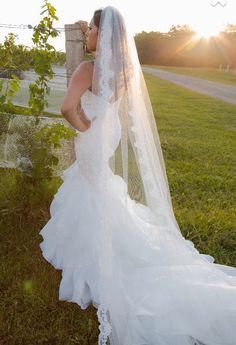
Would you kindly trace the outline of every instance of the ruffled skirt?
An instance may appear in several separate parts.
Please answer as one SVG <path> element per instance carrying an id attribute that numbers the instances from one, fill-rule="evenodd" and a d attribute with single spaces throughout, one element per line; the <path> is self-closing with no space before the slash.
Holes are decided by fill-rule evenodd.
<path id="1" fill-rule="evenodd" d="M 113 276 L 108 287 L 110 316 L 112 323 L 112 331 L 109 338 L 112 345 L 192 345 L 196 344 L 215 345 L 236 345 L 236 268 L 213 263 L 214 258 L 208 255 L 200 254 L 192 242 L 167 230 L 171 224 L 164 210 L 160 209 L 159 217 L 155 218 L 149 208 L 133 200 L 128 196 L 125 182 L 120 176 L 112 174 L 107 184 L 109 200 L 108 209 L 104 210 L 109 217 L 110 230 L 112 237 L 112 254 L 111 261 Z M 100 277 L 98 263 L 101 249 L 99 245 L 101 191 L 80 173 L 80 163 L 76 160 L 63 174 L 63 182 L 55 195 L 50 207 L 51 218 L 40 232 L 44 240 L 39 244 L 44 258 L 56 268 L 62 270 L 62 277 L 59 289 L 59 299 L 77 303 L 82 309 L 86 309 L 91 303 L 97 308 L 100 303 Z M 126 211 L 124 218 L 124 207 Z"/>

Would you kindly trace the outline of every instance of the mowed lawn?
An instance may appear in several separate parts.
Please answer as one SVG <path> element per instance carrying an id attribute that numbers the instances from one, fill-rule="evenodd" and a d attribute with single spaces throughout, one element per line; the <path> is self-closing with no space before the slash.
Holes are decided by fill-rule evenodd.
<path id="1" fill-rule="evenodd" d="M 236 267 L 236 128 L 236 107 L 209 97 L 192 92 L 168 82 L 152 76 L 146 75 L 146 79 L 156 119 L 167 170 L 175 214 L 183 234 L 187 238 L 192 240 L 200 252 L 207 253 L 214 256 L 217 263 L 231 264 Z"/>
<path id="2" fill-rule="evenodd" d="M 175 213 L 183 235 L 194 242 L 199 251 L 214 256 L 216 262 L 236 266 L 236 154 L 236 107 L 190 91 L 152 76 L 145 75 L 156 118 L 168 176 Z M 38 233 L 49 218 L 49 203 L 46 209 L 32 209 L 26 217 L 19 214 L 17 223 L 8 225 L 6 217 L 0 221 L 1 229 L 0 253 L 1 257 L 0 294 L 0 345 L 73 345 L 97 345 L 98 329 L 96 310 L 92 305 L 86 310 L 81 310 L 77 304 L 58 300 L 58 291 L 61 278 L 61 271 L 54 268 L 43 259 L 39 246 L 42 238 Z M 5 197 L 15 189 L 15 175 L 1 170 L 0 189 L 0 202 L 4 212 L 9 212 L 4 207 Z M 58 187 L 58 180 L 51 185 L 51 200 Z"/>
<path id="3" fill-rule="evenodd" d="M 204 68 L 182 67 L 170 66 L 148 65 L 143 65 L 143 66 L 156 68 L 175 73 L 209 80 L 215 82 L 236 86 L 236 72 L 235 72 L 231 69 L 230 71 L 226 71 L 226 69 L 220 70 L 216 68 Z"/>

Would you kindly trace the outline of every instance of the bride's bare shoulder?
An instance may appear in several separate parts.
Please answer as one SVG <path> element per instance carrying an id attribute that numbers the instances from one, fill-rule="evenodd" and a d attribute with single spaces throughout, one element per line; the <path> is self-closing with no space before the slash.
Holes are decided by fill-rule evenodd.
<path id="1" fill-rule="evenodd" d="M 76 68 L 73 73 L 71 79 L 81 83 L 82 81 L 86 83 L 85 84 L 91 85 L 92 81 L 93 73 L 93 64 L 89 61 L 82 61 Z"/>

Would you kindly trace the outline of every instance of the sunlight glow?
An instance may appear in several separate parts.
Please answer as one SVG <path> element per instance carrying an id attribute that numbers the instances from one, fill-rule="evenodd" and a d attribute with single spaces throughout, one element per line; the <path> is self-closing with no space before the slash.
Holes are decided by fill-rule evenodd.
<path id="1" fill-rule="evenodd" d="M 211 23 L 207 24 L 207 23 L 204 25 L 196 25 L 192 28 L 196 31 L 196 38 L 203 38 L 208 39 L 211 37 L 217 37 L 222 29 L 223 28 L 219 25 L 212 25 Z"/>

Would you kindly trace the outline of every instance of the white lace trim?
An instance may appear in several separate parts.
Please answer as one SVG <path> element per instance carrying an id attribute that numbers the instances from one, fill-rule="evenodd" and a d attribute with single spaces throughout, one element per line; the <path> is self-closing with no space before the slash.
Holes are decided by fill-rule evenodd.
<path id="1" fill-rule="evenodd" d="M 102 29 L 101 30 L 100 46 L 104 48 L 103 54 L 101 51 L 100 53 L 101 55 L 99 63 L 100 65 L 100 76 L 99 80 L 100 84 L 99 90 L 100 88 L 100 95 L 104 100 L 106 106 L 110 97 L 113 93 L 112 87 L 111 89 L 110 81 L 114 75 L 114 72 L 111 70 L 110 65 L 112 54 L 111 44 L 112 36 L 112 30 L 107 30 L 112 24 L 112 12 L 108 11 L 106 15 L 106 21 L 103 25 Z M 103 66 L 107 66 L 104 69 Z M 104 55 L 104 51 L 106 52 Z"/>
<path id="2" fill-rule="evenodd" d="M 112 328 L 108 310 L 103 304 L 99 304 L 97 312 L 98 320 L 100 324 L 98 327 L 100 332 L 99 334 L 98 341 L 98 345 L 107 345 L 107 340 L 109 335 L 110 335 Z"/>

